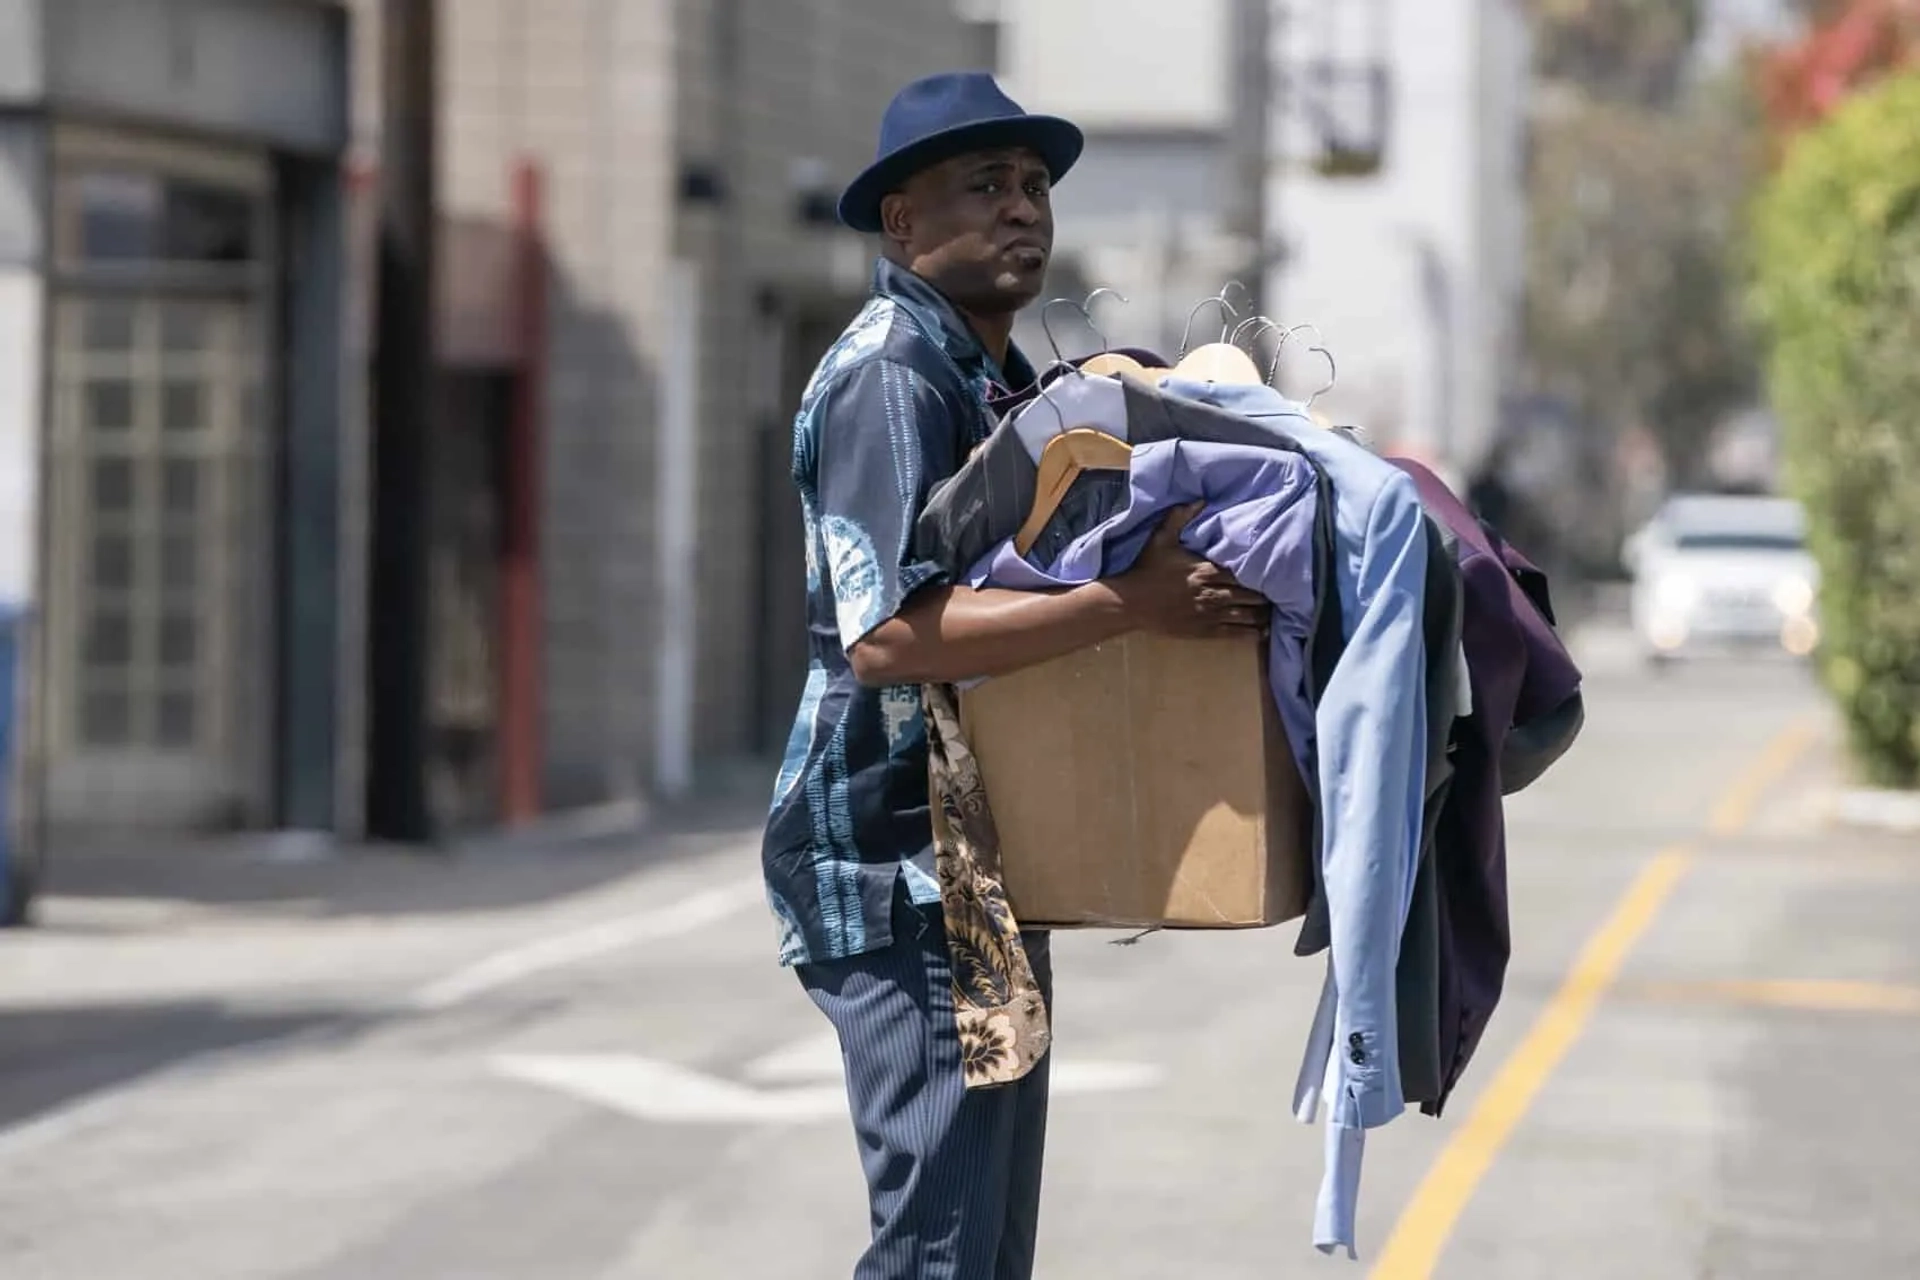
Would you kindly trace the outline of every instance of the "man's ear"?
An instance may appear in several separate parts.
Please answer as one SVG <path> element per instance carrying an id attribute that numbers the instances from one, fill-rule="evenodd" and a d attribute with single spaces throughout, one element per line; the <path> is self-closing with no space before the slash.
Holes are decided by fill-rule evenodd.
<path id="1" fill-rule="evenodd" d="M 911 242 L 913 238 L 914 211 L 911 199 L 903 192 L 893 192 L 883 198 L 880 207 L 882 233 L 887 239 L 903 246 Z"/>

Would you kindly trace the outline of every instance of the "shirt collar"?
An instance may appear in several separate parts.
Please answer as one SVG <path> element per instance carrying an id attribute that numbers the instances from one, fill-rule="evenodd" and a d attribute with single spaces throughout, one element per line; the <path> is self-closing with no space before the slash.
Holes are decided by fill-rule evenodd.
<path id="1" fill-rule="evenodd" d="M 983 376 L 991 382 L 990 393 L 1022 390 L 1036 381 L 1036 375 L 1026 356 L 1011 342 L 1004 369 L 996 363 L 954 305 L 929 282 L 884 256 L 876 261 L 872 291 L 903 306 L 967 376 Z"/>

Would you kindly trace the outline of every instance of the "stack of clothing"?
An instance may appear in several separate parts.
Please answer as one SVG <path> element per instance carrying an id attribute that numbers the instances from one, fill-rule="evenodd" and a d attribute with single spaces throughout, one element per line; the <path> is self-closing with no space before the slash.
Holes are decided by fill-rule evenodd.
<path id="1" fill-rule="evenodd" d="M 1297 767 L 1314 803 L 1314 888 L 1295 951 L 1329 958 L 1293 1098 L 1297 1118 L 1311 1123 L 1326 1103 L 1327 1164 L 1314 1225 L 1316 1246 L 1352 1250 L 1364 1135 L 1415 1105 L 1438 1117 L 1465 1071 L 1500 996 L 1509 953 L 1503 798 L 1536 780 L 1577 738 L 1583 719 L 1579 672 L 1557 635 L 1546 578 L 1417 461 L 1373 454 L 1351 431 L 1319 427 L 1303 407 L 1267 385 L 1183 378 L 1149 352 L 1128 352 L 1149 378 L 1065 371 L 993 404 L 1000 423 L 957 473 L 934 491 L 915 530 L 915 553 L 966 585 L 1046 590 L 1126 572 L 1168 510 L 1204 502 L 1181 541 L 1271 600 L 1270 687 Z M 1019 1052 L 983 1056 L 968 1085 L 986 1088 L 1023 1075 L 1051 1043 L 1046 1010 L 1022 951 L 1017 923 L 1000 887 L 991 806 L 961 725 L 955 688 L 926 689 L 938 869 L 949 934 L 970 952 L 955 960 L 955 1001 L 964 1034 L 992 1023 Z M 1090 431 L 1120 442 L 1122 465 L 1061 467 L 1046 455 L 1063 437 Z"/>

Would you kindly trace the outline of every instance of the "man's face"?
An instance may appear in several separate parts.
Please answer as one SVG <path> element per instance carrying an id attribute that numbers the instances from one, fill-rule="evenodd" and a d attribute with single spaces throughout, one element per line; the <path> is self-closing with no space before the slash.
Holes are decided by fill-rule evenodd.
<path id="1" fill-rule="evenodd" d="M 969 153 L 923 171 L 908 181 L 902 191 L 888 196 L 882 207 L 885 233 L 903 252 L 907 264 L 964 309 L 979 314 L 1008 314 L 1030 304 L 1041 292 L 1054 238 L 1049 175 L 1041 156 L 1022 147 Z"/>

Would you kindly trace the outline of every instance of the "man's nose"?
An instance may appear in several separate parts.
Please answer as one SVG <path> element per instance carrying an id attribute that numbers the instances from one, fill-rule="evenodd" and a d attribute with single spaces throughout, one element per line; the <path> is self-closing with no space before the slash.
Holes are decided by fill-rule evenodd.
<path id="1" fill-rule="evenodd" d="M 1007 220 L 1013 224 L 1025 227 L 1035 225 L 1040 221 L 1041 215 L 1039 203 L 1022 190 L 1013 200 L 1006 213 Z"/>

